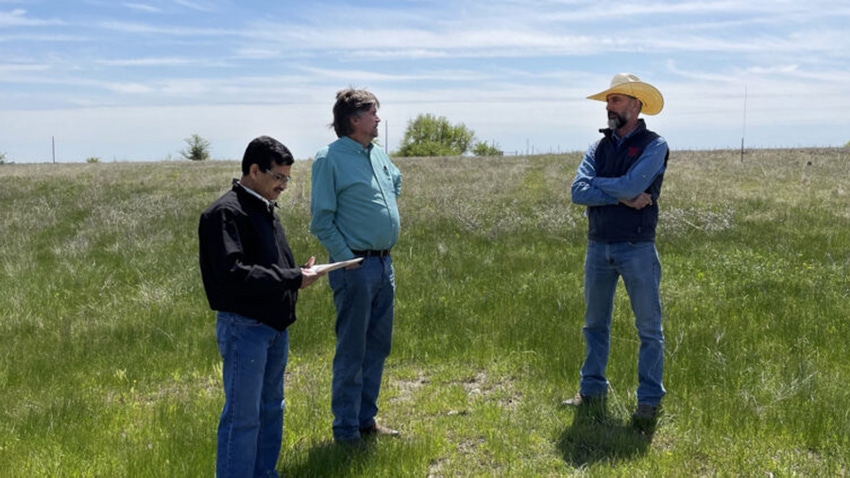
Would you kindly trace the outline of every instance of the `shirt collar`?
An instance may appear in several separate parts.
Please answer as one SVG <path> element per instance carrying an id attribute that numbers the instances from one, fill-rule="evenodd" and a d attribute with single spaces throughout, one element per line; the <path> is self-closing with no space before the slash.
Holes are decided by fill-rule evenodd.
<path id="1" fill-rule="evenodd" d="M 278 207 L 276 201 L 270 201 L 265 198 L 258 193 L 243 184 L 236 179 L 234 179 L 234 185 L 239 187 L 246 191 L 246 192 L 262 201 L 268 208 L 270 212 L 273 212 L 274 208 Z"/>
<path id="2" fill-rule="evenodd" d="M 338 138 L 349 148 L 354 151 L 359 152 L 364 152 L 369 153 L 373 147 L 375 143 L 370 143 L 369 147 L 364 147 L 363 145 L 351 138 L 347 136 L 342 136 L 344 137 Z"/>

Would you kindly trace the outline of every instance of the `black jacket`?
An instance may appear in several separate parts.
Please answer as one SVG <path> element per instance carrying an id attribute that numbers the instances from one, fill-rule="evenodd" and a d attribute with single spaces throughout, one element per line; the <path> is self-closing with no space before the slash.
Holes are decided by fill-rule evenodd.
<path id="1" fill-rule="evenodd" d="M 198 230 L 200 268 L 207 298 L 211 309 L 239 314 L 255 319 L 281 331 L 296 320 L 295 306 L 302 279 L 301 269 L 296 265 L 280 222 L 267 203 L 245 190 L 235 179 L 233 188 L 213 203 L 201 216 Z"/>

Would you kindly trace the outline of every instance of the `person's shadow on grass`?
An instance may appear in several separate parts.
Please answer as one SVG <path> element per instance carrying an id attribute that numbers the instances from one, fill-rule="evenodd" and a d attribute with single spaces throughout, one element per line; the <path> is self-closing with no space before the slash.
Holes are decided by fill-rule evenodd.
<path id="1" fill-rule="evenodd" d="M 331 441 L 322 443 L 311 448 L 306 461 L 294 464 L 282 470 L 281 477 L 290 477 L 295 478 L 306 477 L 329 478 L 340 478 L 350 476 L 355 469 L 362 466 L 375 453 L 375 442 L 368 440 L 363 440 L 355 444 L 342 444 Z"/>
<path id="2" fill-rule="evenodd" d="M 601 462 L 615 462 L 635 459 L 646 454 L 651 444 L 654 429 L 643 432 L 638 431 L 631 423 L 624 422 L 610 414 L 606 408 L 596 409 L 589 409 L 585 407 L 580 407 L 575 412 L 576 414 L 572 424 L 564 430 L 558 441 L 558 448 L 563 453 L 564 461 L 576 468 Z"/>

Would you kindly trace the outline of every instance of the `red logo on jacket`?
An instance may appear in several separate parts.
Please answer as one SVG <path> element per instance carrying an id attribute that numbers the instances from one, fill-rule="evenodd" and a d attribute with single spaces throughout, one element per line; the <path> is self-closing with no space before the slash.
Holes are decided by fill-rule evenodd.
<path id="1" fill-rule="evenodd" d="M 640 151 L 638 147 L 631 147 L 628 149 L 627 156 L 629 157 L 633 157 L 637 156 L 640 152 Z"/>

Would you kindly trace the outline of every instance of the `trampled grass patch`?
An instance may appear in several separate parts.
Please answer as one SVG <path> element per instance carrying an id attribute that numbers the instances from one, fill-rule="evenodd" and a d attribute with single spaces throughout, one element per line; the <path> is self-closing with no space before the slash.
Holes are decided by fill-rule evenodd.
<path id="1" fill-rule="evenodd" d="M 330 387 L 334 312 L 327 283 L 301 291 L 286 382 L 286 426 L 279 470 L 286 476 L 842 476 L 850 469 L 850 425 L 847 354 L 850 252 L 850 196 L 845 185 L 850 170 L 846 149 L 747 151 L 685 151 L 673 152 L 662 196 L 658 246 L 664 270 L 662 291 L 665 315 L 667 396 L 658 429 L 652 438 L 639 435 L 627 425 L 635 403 L 637 340 L 624 288 L 618 291 L 612 335 L 610 412 L 602 419 L 580 416 L 559 403 L 576 392 L 582 359 L 583 273 L 586 224 L 582 209 L 569 203 L 569 187 L 581 154 L 524 157 L 403 159 L 402 237 L 393 254 L 398 288 L 393 352 L 387 364 L 379 419 L 403 432 L 401 440 L 383 440 L 357 452 L 338 448 L 331 441 Z M 207 309 L 197 265 L 197 222 L 200 212 L 226 189 L 240 170 L 237 161 L 176 162 L 138 164 L 0 165 L 0 395 L 0 469 L 9 476 L 212 476 L 214 467 L 215 429 L 223 400 L 212 312 Z M 327 258 L 308 230 L 310 162 L 297 162 L 280 213 L 297 261 Z"/>

